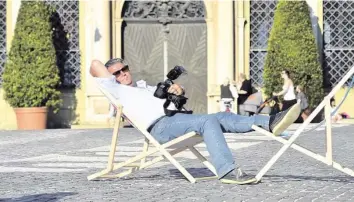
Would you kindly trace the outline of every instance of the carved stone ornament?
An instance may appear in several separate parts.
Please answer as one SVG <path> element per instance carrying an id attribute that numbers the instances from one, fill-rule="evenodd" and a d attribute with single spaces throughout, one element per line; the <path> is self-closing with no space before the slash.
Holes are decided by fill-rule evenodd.
<path id="1" fill-rule="evenodd" d="M 152 1 L 141 1 L 126 1 L 123 12 L 123 19 L 154 20 L 158 19 L 161 23 L 166 23 L 170 20 L 185 20 L 192 19 L 190 20 L 200 19 L 204 19 L 205 15 L 205 7 L 203 1 L 177 1 L 169 0 L 171 1 L 166 0 Z"/>

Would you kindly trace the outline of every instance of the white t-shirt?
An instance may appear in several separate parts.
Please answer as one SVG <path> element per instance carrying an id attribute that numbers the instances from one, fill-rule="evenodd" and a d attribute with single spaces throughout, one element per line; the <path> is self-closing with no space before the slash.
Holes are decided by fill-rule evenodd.
<path id="1" fill-rule="evenodd" d="M 136 124 L 138 123 L 146 129 L 159 118 L 165 115 L 163 105 L 166 100 L 157 98 L 153 96 L 155 91 L 156 87 L 151 86 L 147 85 L 145 81 L 137 81 L 137 87 L 133 87 L 119 84 L 116 80 L 114 76 L 110 78 L 95 78 L 98 83 L 114 97 L 119 100 L 123 107 L 123 112 L 125 116 Z M 171 104 L 168 109 L 175 109 Z"/>
<path id="2" fill-rule="evenodd" d="M 292 100 L 296 99 L 295 90 L 294 92 L 294 87 L 293 85 L 289 85 L 288 88 L 287 88 L 284 84 L 283 89 L 287 91 L 286 92 L 284 95 L 284 100 Z"/>

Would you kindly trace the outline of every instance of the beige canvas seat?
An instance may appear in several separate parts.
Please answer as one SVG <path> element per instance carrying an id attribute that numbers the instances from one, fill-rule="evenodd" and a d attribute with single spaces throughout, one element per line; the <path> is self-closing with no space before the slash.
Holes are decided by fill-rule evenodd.
<path id="1" fill-rule="evenodd" d="M 168 142 L 164 144 L 157 142 L 153 136 L 135 120 L 130 119 L 129 114 L 124 114 L 135 128 L 142 133 L 144 140 L 145 138 L 141 153 L 123 162 L 115 163 L 115 153 L 117 149 L 119 151 L 118 143 L 119 129 L 121 121 L 120 121 L 124 111 L 122 106 L 117 99 L 116 99 L 107 91 L 99 85 L 98 86 L 101 91 L 117 109 L 114 126 L 107 167 L 101 171 L 86 177 L 90 180 L 101 178 L 118 178 L 126 176 L 132 173 L 143 169 L 163 160 L 167 160 L 179 170 L 191 183 L 195 183 L 197 179 L 210 179 L 208 178 L 216 179 L 217 177 L 216 171 L 212 164 L 194 147 L 203 142 L 203 138 L 194 132 L 191 132 Z M 216 176 L 200 178 L 193 177 L 173 156 L 188 149 Z"/>

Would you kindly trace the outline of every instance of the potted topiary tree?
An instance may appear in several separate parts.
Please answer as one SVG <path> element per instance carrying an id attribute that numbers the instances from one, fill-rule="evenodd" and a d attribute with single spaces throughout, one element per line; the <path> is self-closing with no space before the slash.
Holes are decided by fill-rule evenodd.
<path id="1" fill-rule="evenodd" d="M 314 34 L 313 32 L 309 8 L 306 1 L 292 1 L 280 0 L 277 5 L 274 17 L 274 21 L 268 43 L 268 47 L 263 77 L 264 81 L 265 92 L 269 97 L 276 90 L 282 89 L 283 82 L 280 76 L 280 72 L 285 69 L 291 71 L 292 78 L 295 85 L 300 85 L 304 86 L 304 90 L 309 99 L 309 104 L 310 108 L 316 107 L 324 97 L 323 82 L 323 71 L 319 59 L 319 55 Z"/>
<path id="2" fill-rule="evenodd" d="M 52 9 L 42 1 L 22 1 L 17 19 L 14 35 L 3 75 L 3 87 L 5 100 L 13 107 L 16 114 L 18 129 L 46 129 L 46 124 L 48 107 L 52 107 L 54 112 L 58 111 L 61 102 L 60 93 L 58 87 L 60 83 L 59 72 L 56 62 L 56 57 L 55 50 L 52 39 L 52 28 L 51 21 Z"/>

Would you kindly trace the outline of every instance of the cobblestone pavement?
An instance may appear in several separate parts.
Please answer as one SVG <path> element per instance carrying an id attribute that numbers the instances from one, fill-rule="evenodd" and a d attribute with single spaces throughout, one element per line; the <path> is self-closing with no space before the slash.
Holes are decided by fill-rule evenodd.
<path id="1" fill-rule="evenodd" d="M 354 201 L 354 178 L 346 175 L 292 149 L 287 151 L 264 177 L 260 184 L 239 186 L 223 184 L 217 180 L 200 181 L 194 184 L 189 183 L 172 165 L 164 163 L 158 163 L 153 168 L 147 169 L 123 179 L 117 179 L 94 181 L 87 181 L 86 177 L 105 167 L 111 138 L 112 129 L 92 129 L 88 130 L 56 130 L 34 131 L 0 131 L 0 201 L 147 201 Z M 247 173 L 256 174 L 275 153 L 281 148 L 281 144 L 258 133 L 253 132 L 246 134 L 225 134 L 228 143 L 234 154 L 236 161 Z M 354 168 L 354 125 L 335 124 L 333 128 L 333 135 L 334 159 L 343 165 Z M 139 152 L 141 146 L 142 138 L 136 130 L 129 128 L 124 128 L 121 132 L 116 160 L 121 161 Z M 325 156 L 325 132 L 323 126 L 315 131 L 301 137 L 295 142 Z M 176 158 L 195 176 L 209 175 L 206 169 L 188 152 L 184 152 Z M 208 155 L 203 144 L 198 147 L 203 154 Z M 294 124 L 293 128 L 299 127 Z"/>

